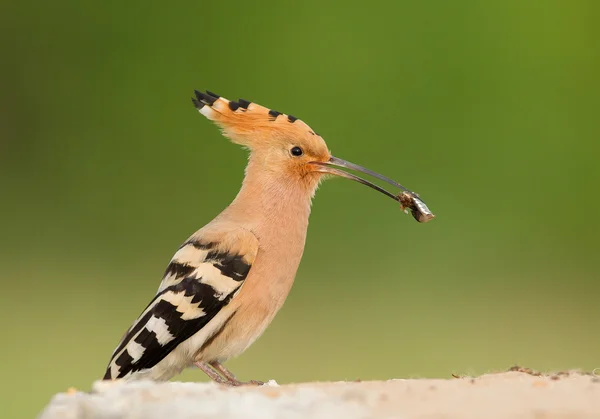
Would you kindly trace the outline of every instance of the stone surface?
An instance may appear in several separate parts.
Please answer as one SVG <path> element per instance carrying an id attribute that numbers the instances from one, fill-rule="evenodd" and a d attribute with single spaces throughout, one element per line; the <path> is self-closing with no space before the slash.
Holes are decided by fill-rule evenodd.
<path id="1" fill-rule="evenodd" d="M 551 419 L 556 418 L 600 418 L 600 378 L 573 372 L 542 376 L 524 368 L 518 371 L 484 375 L 476 378 L 466 377 L 447 379 L 401 379 L 388 381 L 309 383 L 279 386 L 273 381 L 262 387 L 227 388 L 211 383 L 191 383 L 171 382 L 167 383 L 137 382 L 129 383 L 97 382 L 90 393 L 71 391 L 56 395 L 38 418 L 43 419 L 107 419 L 200 418 L 213 419 L 248 418 L 265 419 L 278 418 L 349 419 L 380 418 L 384 419 L 397 418 L 515 418 Z"/>

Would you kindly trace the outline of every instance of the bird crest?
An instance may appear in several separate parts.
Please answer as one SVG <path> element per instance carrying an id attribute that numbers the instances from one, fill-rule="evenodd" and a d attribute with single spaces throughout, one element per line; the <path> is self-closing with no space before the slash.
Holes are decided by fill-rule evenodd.
<path id="1" fill-rule="evenodd" d="M 201 114 L 217 124 L 222 130 L 223 134 L 234 142 L 252 149 L 262 146 L 269 146 L 275 143 L 290 139 L 304 138 L 310 141 L 312 136 L 318 141 L 323 140 L 306 123 L 292 115 L 282 113 L 243 99 L 231 101 L 209 91 L 205 93 L 196 90 L 192 102 Z"/>

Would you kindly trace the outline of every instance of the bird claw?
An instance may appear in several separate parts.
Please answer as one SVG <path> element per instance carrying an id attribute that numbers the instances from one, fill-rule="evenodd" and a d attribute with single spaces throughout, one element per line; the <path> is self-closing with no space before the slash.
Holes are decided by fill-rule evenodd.
<path id="1" fill-rule="evenodd" d="M 221 384 L 234 387 L 247 386 L 263 386 L 265 383 L 261 381 L 256 380 L 252 380 L 245 382 L 244 382 L 237 380 L 229 380 Z"/>
<path id="2" fill-rule="evenodd" d="M 251 380 L 246 383 L 243 384 L 258 386 L 264 386 L 265 384 L 264 382 L 256 380 Z"/>

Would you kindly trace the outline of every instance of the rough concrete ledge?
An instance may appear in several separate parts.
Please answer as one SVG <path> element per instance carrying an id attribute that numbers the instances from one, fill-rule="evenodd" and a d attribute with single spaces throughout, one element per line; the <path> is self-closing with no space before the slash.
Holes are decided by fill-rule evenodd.
<path id="1" fill-rule="evenodd" d="M 600 378 L 573 372 L 550 375 L 540 375 L 527 372 L 512 371 L 503 373 L 484 375 L 476 378 L 464 377 L 449 379 L 402 379 L 386 381 L 314 383 L 294 384 L 279 386 L 273 381 L 262 387 L 229 388 L 210 383 L 190 383 L 172 382 L 164 383 L 142 382 L 124 383 L 96 382 L 91 393 L 72 391 L 56 395 L 38 418 L 43 419 L 147 419 L 162 418 L 175 419 L 200 418 L 213 419 L 254 418 L 258 419 L 287 418 L 335 419 L 398 418 L 496 418 L 537 419 L 570 418 L 600 418 Z"/>

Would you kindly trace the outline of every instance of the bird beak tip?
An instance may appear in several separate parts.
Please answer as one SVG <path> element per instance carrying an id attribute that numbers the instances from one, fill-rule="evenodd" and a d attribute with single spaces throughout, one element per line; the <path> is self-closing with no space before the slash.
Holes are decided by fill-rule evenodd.
<path id="1" fill-rule="evenodd" d="M 411 191 L 393 180 L 359 165 L 331 156 L 327 162 L 315 161 L 310 163 L 316 166 L 315 171 L 325 174 L 335 175 L 349 179 L 370 187 L 400 203 L 401 209 L 405 212 L 410 211 L 414 219 L 420 223 L 425 223 L 431 220 L 435 217 L 418 194 Z M 399 194 L 395 195 L 380 187 L 362 178 L 340 169 L 341 168 L 352 170 L 369 175 L 385 182 L 402 190 Z"/>

